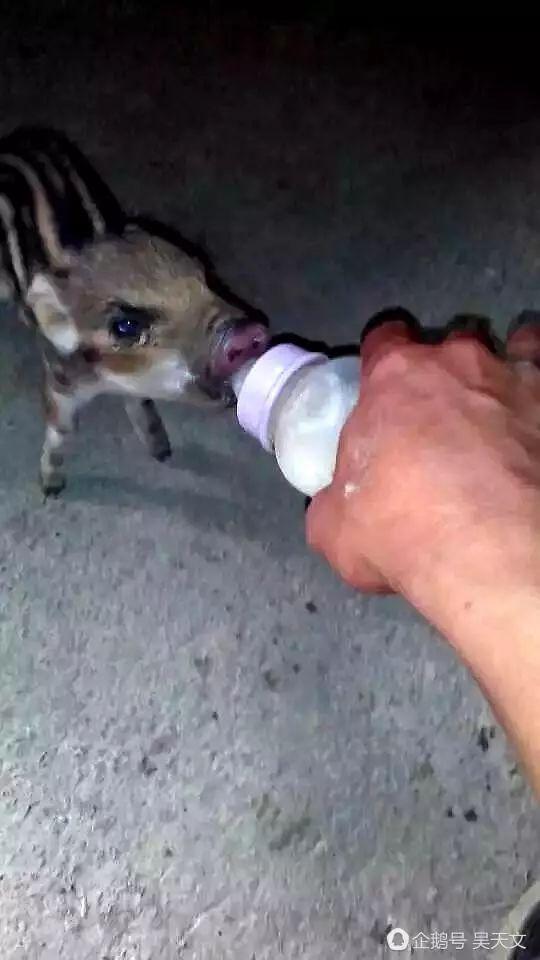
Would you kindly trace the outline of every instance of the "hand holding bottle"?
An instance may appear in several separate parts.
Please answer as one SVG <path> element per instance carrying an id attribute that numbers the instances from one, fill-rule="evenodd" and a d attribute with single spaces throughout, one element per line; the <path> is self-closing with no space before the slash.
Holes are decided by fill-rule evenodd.
<path id="1" fill-rule="evenodd" d="M 436 347 L 415 341 L 408 325 L 389 316 L 388 321 L 367 335 L 362 348 L 362 385 L 360 397 L 341 434 L 335 473 L 331 484 L 314 498 L 307 515 L 307 538 L 312 547 L 322 553 L 342 578 L 358 589 L 375 592 L 399 591 L 446 636 L 472 671 L 527 764 L 533 781 L 540 793 L 540 513 L 540 371 L 533 362 L 540 360 L 540 334 L 537 327 L 522 326 L 508 341 L 508 359 L 526 361 L 506 364 L 471 336 L 452 336 Z"/>
<path id="2" fill-rule="evenodd" d="M 437 347 L 415 341 L 409 325 L 392 315 L 365 338 L 362 348 L 362 394 L 341 435 L 336 470 L 332 484 L 314 499 L 307 517 L 308 538 L 348 582 L 363 590 L 400 590 L 414 597 L 455 552 L 463 563 L 463 551 L 479 557 L 481 549 L 488 551 L 482 562 L 493 568 L 492 537 L 507 533 L 507 555 L 496 559 L 507 562 L 515 528 L 540 535 L 540 371 L 535 368 L 505 364 L 472 336 L 452 335 Z M 540 336 L 535 328 L 522 327 L 513 337 L 508 349 L 521 356 L 540 356 Z"/>

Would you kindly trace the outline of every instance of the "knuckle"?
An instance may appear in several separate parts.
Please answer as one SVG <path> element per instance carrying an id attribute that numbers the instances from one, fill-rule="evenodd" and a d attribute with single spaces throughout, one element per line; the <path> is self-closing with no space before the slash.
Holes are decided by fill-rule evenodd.
<path id="1" fill-rule="evenodd" d="M 418 358 L 418 347 L 414 344 L 404 342 L 388 344 L 376 359 L 371 370 L 371 379 L 380 380 L 385 380 L 406 375 L 416 363 Z"/>
<path id="2" fill-rule="evenodd" d="M 509 334 L 507 342 L 507 354 L 510 359 L 529 361 L 533 363 L 540 364 L 540 324 L 534 324 L 528 323 L 522 325 L 517 329 Z"/>
<path id="3" fill-rule="evenodd" d="M 451 353 L 457 356 L 462 356 L 465 358 L 478 356 L 485 352 L 485 347 L 473 336 L 468 335 L 464 336 L 458 336 L 447 339 L 443 344 L 443 348 L 447 353 Z"/>
<path id="4" fill-rule="evenodd" d="M 484 344 L 480 341 L 472 337 L 465 337 L 446 341 L 442 346 L 445 355 L 452 364 L 464 373 L 475 374 L 480 374 L 482 370 L 486 370 L 486 364 L 495 361 L 495 359 Z"/>

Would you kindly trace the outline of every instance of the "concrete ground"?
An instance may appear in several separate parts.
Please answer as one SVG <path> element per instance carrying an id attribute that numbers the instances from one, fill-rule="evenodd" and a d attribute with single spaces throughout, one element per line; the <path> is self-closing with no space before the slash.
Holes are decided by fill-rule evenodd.
<path id="1" fill-rule="evenodd" d="M 148 461 L 116 400 L 99 401 L 86 413 L 72 457 L 69 487 L 59 501 L 42 504 L 35 480 L 42 431 L 33 338 L 5 312 L 0 360 L 0 943 L 4 960 L 241 960 L 382 958 L 389 923 L 410 931 L 464 933 L 466 949 L 431 950 L 433 956 L 483 956 L 472 948 L 476 931 L 497 932 L 507 911 L 538 871 L 540 844 L 536 807 L 483 697 L 442 640 L 399 599 L 364 599 L 342 586 L 303 544 L 303 500 L 281 480 L 274 463 L 224 415 L 218 418 L 172 406 L 163 409 L 176 451 L 171 466 Z M 401 43 L 384 36 L 327 35 L 295 25 L 270 28 L 138 9 L 126 2 L 98 21 L 61 4 L 39 20 L 6 12 L 0 42 L 2 132 L 23 121 L 54 123 L 80 141 L 127 205 L 154 213 L 208 246 L 227 282 L 271 316 L 274 326 L 337 343 L 354 339 L 371 312 L 396 301 L 437 323 L 464 309 L 491 313 L 500 331 L 517 311 L 540 306 L 540 121 L 529 89 L 470 54 L 458 63 L 440 43 Z"/>

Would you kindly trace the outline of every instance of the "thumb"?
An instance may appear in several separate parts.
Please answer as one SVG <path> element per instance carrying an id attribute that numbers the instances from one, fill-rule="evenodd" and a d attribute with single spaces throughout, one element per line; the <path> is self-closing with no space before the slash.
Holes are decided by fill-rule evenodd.
<path id="1" fill-rule="evenodd" d="M 318 493 L 311 501 L 305 516 L 307 545 L 313 550 L 319 553 L 325 554 L 332 537 L 331 531 L 337 528 L 339 519 L 336 513 L 333 497 L 330 492 L 330 487 Z"/>
<path id="2" fill-rule="evenodd" d="M 386 580 L 362 553 L 360 543 L 355 541 L 354 529 L 344 520 L 342 512 L 336 505 L 336 499 L 331 488 L 326 488 L 314 498 L 306 514 L 306 537 L 308 545 L 317 552 L 323 555 L 335 572 L 348 584 L 354 588 L 367 593 L 390 593 L 394 592 Z"/>

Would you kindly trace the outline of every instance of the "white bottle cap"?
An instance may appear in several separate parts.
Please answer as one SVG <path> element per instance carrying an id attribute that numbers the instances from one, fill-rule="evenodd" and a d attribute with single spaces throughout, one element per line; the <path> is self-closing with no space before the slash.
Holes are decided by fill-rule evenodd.
<path id="1" fill-rule="evenodd" d="M 237 400 L 237 417 L 244 430 L 256 438 L 267 451 L 273 451 L 272 437 L 270 433 L 270 422 L 273 405 L 291 376 L 305 366 L 322 362 L 328 358 L 323 354 L 308 351 L 291 344 L 286 343 L 275 346 L 257 359 L 247 374 L 240 387 Z"/>

